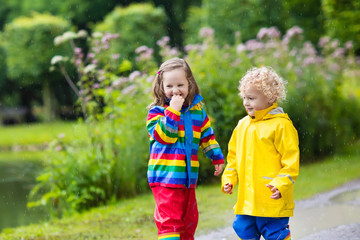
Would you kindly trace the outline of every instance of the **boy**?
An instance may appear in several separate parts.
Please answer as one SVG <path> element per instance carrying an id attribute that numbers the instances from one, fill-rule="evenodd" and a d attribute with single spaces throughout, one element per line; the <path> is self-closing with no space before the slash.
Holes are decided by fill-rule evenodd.
<path id="1" fill-rule="evenodd" d="M 262 67 L 250 69 L 240 81 L 239 94 L 243 99 L 243 103 L 248 115 L 239 121 L 230 139 L 227 159 L 228 163 L 222 177 L 222 189 L 224 193 L 232 194 L 233 187 L 238 184 L 238 194 L 235 209 L 236 217 L 232 226 L 241 240 L 259 240 L 261 235 L 267 240 L 291 240 L 290 231 L 288 227 L 289 217 L 293 215 L 294 204 L 293 199 L 293 186 L 299 171 L 299 153 L 297 132 L 287 114 L 278 106 L 277 101 L 285 99 L 285 82 L 270 67 Z"/>

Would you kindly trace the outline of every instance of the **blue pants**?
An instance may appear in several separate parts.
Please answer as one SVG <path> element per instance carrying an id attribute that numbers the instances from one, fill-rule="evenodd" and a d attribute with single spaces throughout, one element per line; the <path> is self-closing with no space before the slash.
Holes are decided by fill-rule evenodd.
<path id="1" fill-rule="evenodd" d="M 260 217 L 244 215 L 236 215 L 233 225 L 234 230 L 241 240 L 260 240 L 261 235 L 267 240 L 279 240 L 290 239 L 290 231 L 288 227 L 289 218 L 287 217 L 276 218 L 266 217 Z"/>

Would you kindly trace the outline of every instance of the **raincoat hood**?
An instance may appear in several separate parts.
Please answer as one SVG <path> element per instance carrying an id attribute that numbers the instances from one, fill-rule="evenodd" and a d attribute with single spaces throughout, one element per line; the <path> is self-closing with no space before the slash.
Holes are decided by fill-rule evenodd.
<path id="1" fill-rule="evenodd" d="M 283 117 L 290 120 L 290 119 L 286 113 L 285 114 L 283 108 L 279 107 L 276 101 L 273 105 L 268 108 L 261 110 L 255 111 L 255 116 L 253 116 L 247 115 L 250 117 L 251 121 L 255 122 L 257 121 L 269 119 L 277 117 Z"/>

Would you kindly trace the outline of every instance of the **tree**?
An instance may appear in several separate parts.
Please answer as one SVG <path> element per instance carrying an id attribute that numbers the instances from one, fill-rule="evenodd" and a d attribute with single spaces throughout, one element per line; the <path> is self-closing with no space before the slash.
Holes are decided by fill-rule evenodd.
<path id="1" fill-rule="evenodd" d="M 166 34 L 166 23 L 165 25 L 166 16 L 162 8 L 156 8 L 151 4 L 133 4 L 127 7 L 118 7 L 112 12 L 106 16 L 104 21 L 96 25 L 94 31 L 115 33 L 119 34 L 119 36 L 114 43 L 110 46 L 113 53 L 119 53 L 121 59 L 133 59 L 135 55 L 135 50 L 139 47 L 143 45 L 153 48 L 157 48 L 156 41 Z"/>
<path id="2" fill-rule="evenodd" d="M 360 52 L 360 1 L 356 0 L 322 0 L 322 5 L 325 16 L 325 24 L 326 34 L 330 37 L 339 39 L 343 43 L 348 41 L 352 41 L 354 45 L 354 49 L 358 52 Z"/>
<path id="3" fill-rule="evenodd" d="M 209 27 L 215 30 L 215 37 L 222 45 L 227 43 L 231 44 L 236 41 L 235 33 L 239 31 L 243 40 L 248 40 L 255 37 L 260 28 L 265 27 L 276 26 L 281 30 L 285 29 L 282 17 L 283 7 L 282 1 L 272 0 L 245 0 L 241 1 L 235 0 L 204 0 L 200 8 L 196 7 L 190 8 L 188 18 L 185 24 L 186 41 L 188 43 L 193 43 L 199 40 L 197 34 L 202 27 Z"/>
<path id="4" fill-rule="evenodd" d="M 60 52 L 65 52 L 66 48 L 54 47 L 53 40 L 55 37 L 70 28 L 70 24 L 64 19 L 47 14 L 43 14 L 33 13 L 32 17 L 20 17 L 13 20 L 10 24 L 6 25 L 4 32 L 4 46 L 6 53 L 6 61 L 8 72 L 8 76 L 11 80 L 15 81 L 22 90 L 23 96 L 22 104 L 31 109 L 31 101 L 36 88 L 42 88 L 42 95 L 44 107 L 45 119 L 51 121 L 54 117 L 56 102 L 54 96 L 54 89 L 51 87 L 54 81 L 61 78 L 57 74 L 49 72 L 50 62 L 53 55 Z"/>

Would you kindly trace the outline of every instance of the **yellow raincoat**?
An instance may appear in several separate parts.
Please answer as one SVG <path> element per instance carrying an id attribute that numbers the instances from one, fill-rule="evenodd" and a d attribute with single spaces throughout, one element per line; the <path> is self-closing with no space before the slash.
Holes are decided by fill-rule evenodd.
<path id="1" fill-rule="evenodd" d="M 287 114 L 275 103 L 270 107 L 260 111 L 256 111 L 254 118 L 247 116 L 240 120 L 231 137 L 228 149 L 227 165 L 222 177 L 222 192 L 226 183 L 230 183 L 234 186 L 238 184 L 238 193 L 237 202 L 234 208 L 236 214 L 266 217 L 288 217 L 293 216 L 293 210 L 295 205 L 293 199 L 293 186 L 299 171 L 299 157 L 298 136 L 297 132 Z M 281 194 L 281 198 L 276 200 L 271 198 L 272 193 L 266 184 L 269 184 L 277 187 Z"/>

